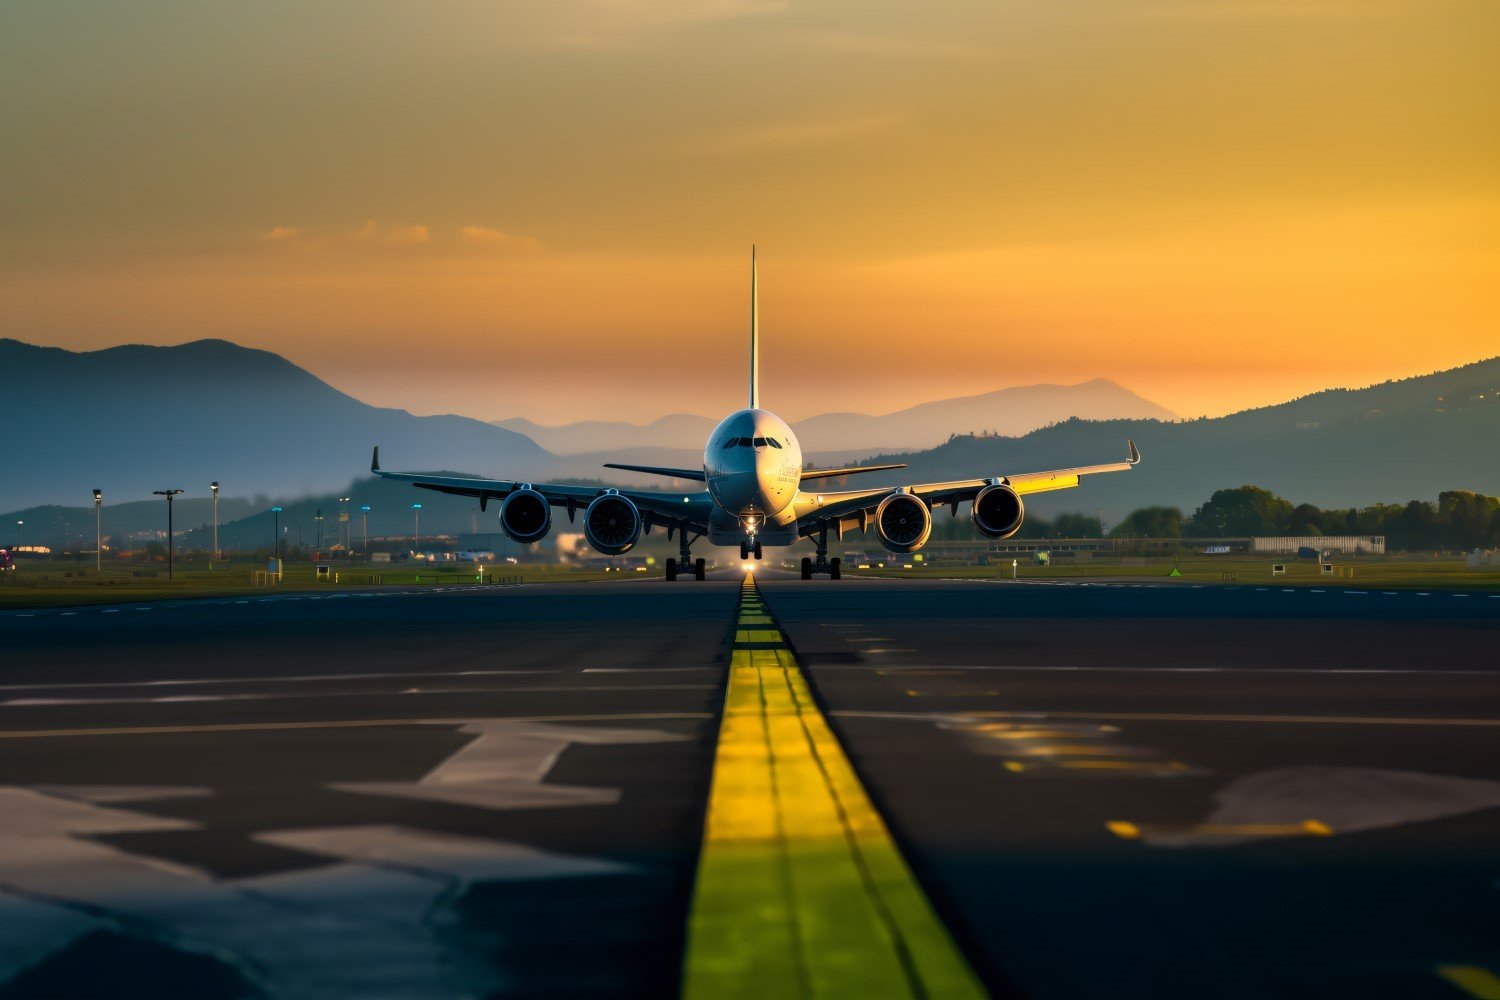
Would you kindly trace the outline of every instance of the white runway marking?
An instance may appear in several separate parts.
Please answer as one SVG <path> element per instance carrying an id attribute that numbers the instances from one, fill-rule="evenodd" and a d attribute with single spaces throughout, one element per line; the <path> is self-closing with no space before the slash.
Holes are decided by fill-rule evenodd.
<path id="1" fill-rule="evenodd" d="M 45 690 L 84 688 L 122 688 L 312 682 L 376 679 L 530 675 L 561 673 L 565 671 L 558 668 L 536 668 L 538 669 L 396 672 L 262 676 L 215 678 L 158 679 L 126 681 L 59 682 L 0 685 L 0 691 Z"/>
<path id="2" fill-rule="evenodd" d="M 1319 716 L 1189 713 L 1098 712 L 1061 710 L 1057 711 L 1042 710 L 1021 712 L 979 711 L 914 713 L 836 710 L 829 714 L 844 717 L 906 719 L 926 721 L 966 718 L 989 718 L 1034 721 L 1047 719 L 1118 720 L 1203 723 L 1242 723 L 1360 725 L 1481 727 L 1500 727 L 1500 719 L 1355 716 Z"/>
<path id="3" fill-rule="evenodd" d="M 363 794 L 444 802 L 490 809 L 548 808 L 571 805 L 609 805 L 619 800 L 619 789 L 547 784 L 543 781 L 560 755 L 570 744 L 605 745 L 674 742 L 690 739 L 683 735 L 647 730 L 570 727 L 505 720 L 470 723 L 459 732 L 477 737 L 416 782 L 341 782 L 328 785 L 336 790 Z"/>
<path id="4" fill-rule="evenodd" d="M 0 845 L 0 985 L 94 930 L 121 929 L 184 952 L 209 955 L 234 967 L 259 994 L 288 998 L 487 995 L 501 986 L 487 964 L 457 960 L 452 908 L 472 882 L 529 880 L 623 873 L 632 869 L 604 859 L 560 855 L 513 843 L 383 825 L 269 831 L 256 836 L 261 841 L 330 858 L 326 866 L 242 879 L 217 880 L 192 867 L 138 855 L 87 837 L 94 833 L 200 830 L 199 824 L 55 797 L 33 789 L 0 787 L 0 809 L 6 817 Z M 93 788 L 95 799 L 160 797 L 172 789 Z"/>
<path id="5" fill-rule="evenodd" d="M 1069 672 L 1203 674 L 1226 673 L 1265 674 L 1392 675 L 1493 676 L 1500 680 L 1500 670 L 1434 668 L 1430 669 L 1410 668 L 1242 667 L 1142 666 L 1047 665 L 1043 666 L 1001 665 L 903 664 L 882 667 L 883 671 L 922 670 L 939 669 L 947 671 L 991 671 L 1029 673 L 1034 672 Z M 818 671 L 841 670 L 867 670 L 870 666 L 861 664 L 827 664 L 817 666 Z"/>
<path id="6" fill-rule="evenodd" d="M 49 729 L 0 730 L 0 739 L 13 739 L 182 734 L 391 727 L 418 725 L 453 726 L 464 725 L 477 721 L 471 717 L 455 718 L 398 718 L 293 722 L 269 722 Z M 680 720 L 701 720 L 714 718 L 712 712 L 658 712 L 654 713 L 624 713 L 517 716 L 484 719 L 479 721 L 512 721 L 532 723 L 605 721 L 614 722 Z"/>
<path id="7" fill-rule="evenodd" d="M 624 673 L 658 673 L 681 672 L 699 672 L 708 670 L 723 669 L 710 666 L 700 667 L 643 667 L 621 668 L 586 668 L 581 672 L 586 674 L 593 673 L 609 674 Z"/>
<path id="8" fill-rule="evenodd" d="M 148 697 L 92 698 L 22 698 L 0 702 L 0 709 L 118 704 L 168 704 L 247 701 L 303 700 L 391 696 L 442 696 L 446 695 L 581 692 L 603 692 L 715 690 L 718 684 L 696 684 L 662 685 L 556 686 L 433 688 L 408 687 L 397 690 L 352 690 L 254 694 L 246 693 L 215 695 L 209 694 Z"/>

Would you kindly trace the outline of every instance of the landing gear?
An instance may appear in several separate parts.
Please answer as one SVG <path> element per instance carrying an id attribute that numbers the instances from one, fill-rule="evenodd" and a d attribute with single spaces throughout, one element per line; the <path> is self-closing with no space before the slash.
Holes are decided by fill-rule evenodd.
<path id="1" fill-rule="evenodd" d="M 752 557 L 756 560 L 760 560 L 763 558 L 762 545 L 757 541 L 753 543 L 743 541 L 740 545 L 740 557 L 741 561 L 746 561 Z"/>
<path id="2" fill-rule="evenodd" d="M 801 561 L 801 577 L 805 580 L 811 580 L 813 575 L 825 573 L 833 580 L 841 580 L 841 560 L 837 558 L 829 559 L 827 555 L 827 524 L 822 522 L 814 539 L 817 547 L 816 558 L 803 557 Z"/>
<path id="3" fill-rule="evenodd" d="M 681 573 L 682 577 L 705 581 L 706 562 L 703 558 L 694 559 L 690 552 L 690 544 L 702 535 L 696 535 L 690 538 L 686 524 L 676 526 L 679 533 L 680 554 L 678 558 L 670 558 L 666 560 L 665 576 L 667 581 L 676 581 Z"/>

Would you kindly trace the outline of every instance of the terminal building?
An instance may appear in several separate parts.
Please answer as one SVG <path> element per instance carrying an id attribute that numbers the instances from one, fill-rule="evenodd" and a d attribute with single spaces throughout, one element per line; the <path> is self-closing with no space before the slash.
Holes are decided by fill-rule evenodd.
<path id="1" fill-rule="evenodd" d="M 1255 537 L 1251 539 L 1250 552 L 1265 554 L 1295 554 L 1302 548 L 1314 549 L 1320 552 L 1351 553 L 1385 555 L 1385 536 L 1340 536 L 1322 535 L 1317 536 Z"/>

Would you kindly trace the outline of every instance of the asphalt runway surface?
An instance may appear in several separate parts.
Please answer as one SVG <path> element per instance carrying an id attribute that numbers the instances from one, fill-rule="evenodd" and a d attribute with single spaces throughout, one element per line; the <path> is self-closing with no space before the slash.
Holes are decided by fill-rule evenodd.
<path id="1" fill-rule="evenodd" d="M 678 988 L 738 601 L 739 577 L 704 583 L 646 581 L 174 602 L 0 614 L 0 996 L 671 996 Z M 1382 590 L 795 579 L 766 571 L 759 582 L 765 605 L 796 652 L 821 707 L 931 902 L 990 993 L 1017 997 L 1483 997 L 1500 965 L 1500 597 Z"/>

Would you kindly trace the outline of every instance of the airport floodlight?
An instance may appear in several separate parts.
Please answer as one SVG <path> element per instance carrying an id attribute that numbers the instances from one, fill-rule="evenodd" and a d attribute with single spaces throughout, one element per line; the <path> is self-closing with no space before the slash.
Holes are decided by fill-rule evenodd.
<path id="1" fill-rule="evenodd" d="M 415 503 L 411 505 L 414 515 L 414 525 L 413 548 L 414 552 L 420 548 L 420 512 L 422 508 L 422 503 Z"/>
<path id="2" fill-rule="evenodd" d="M 96 510 L 96 573 L 102 572 L 102 519 L 101 515 L 102 501 L 102 490 L 96 488 L 92 491 Z"/>
<path id="3" fill-rule="evenodd" d="M 372 509 L 370 505 L 361 505 L 360 510 L 364 513 L 368 513 Z"/>
<path id="4" fill-rule="evenodd" d="M 281 534 L 279 526 L 279 515 L 283 509 L 281 506 L 274 506 L 270 509 L 273 514 L 273 558 L 278 560 L 281 558 L 280 549 L 281 549 L 280 540 Z"/>
<path id="5" fill-rule="evenodd" d="M 218 504 L 220 485 L 218 481 L 213 481 L 210 485 L 212 497 L 212 518 L 213 532 L 212 539 L 213 559 L 217 561 L 220 557 L 218 537 Z"/>
<path id="6" fill-rule="evenodd" d="M 183 489 L 177 488 L 153 491 L 153 495 L 165 496 L 168 503 L 168 558 L 169 582 L 173 579 L 173 501 L 176 495 L 183 493 Z"/>

